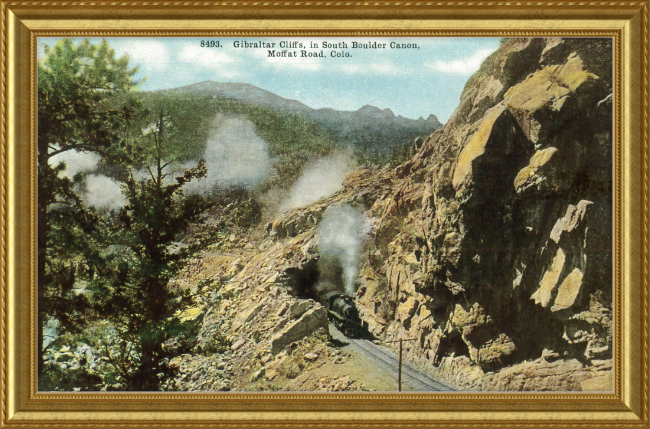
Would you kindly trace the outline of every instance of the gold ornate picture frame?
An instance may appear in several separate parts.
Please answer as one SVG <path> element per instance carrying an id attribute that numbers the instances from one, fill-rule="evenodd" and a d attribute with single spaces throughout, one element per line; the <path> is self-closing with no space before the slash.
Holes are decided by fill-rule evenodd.
<path id="1" fill-rule="evenodd" d="M 0 192 L 1 318 L 0 381 L 2 388 L 2 427 L 297 427 L 540 427 L 649 427 L 649 251 L 649 133 L 648 112 L 650 3 L 643 1 L 533 1 L 529 2 L 465 1 L 215 1 L 1 1 L 1 101 Z M 147 36 L 347 36 L 476 37 L 612 37 L 614 50 L 614 376 L 613 393 L 441 393 L 437 394 L 413 393 L 228 393 L 224 394 L 174 393 L 38 393 L 36 386 L 36 238 L 36 37 Z"/>

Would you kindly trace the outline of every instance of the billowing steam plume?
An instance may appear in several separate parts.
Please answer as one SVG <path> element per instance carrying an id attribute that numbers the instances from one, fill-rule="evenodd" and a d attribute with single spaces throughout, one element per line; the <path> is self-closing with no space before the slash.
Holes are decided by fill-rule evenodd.
<path id="1" fill-rule="evenodd" d="M 68 150 L 51 157 L 48 162 L 53 167 L 57 167 L 62 162 L 64 162 L 66 167 L 59 175 L 72 179 L 77 173 L 84 172 L 90 172 L 95 170 L 101 158 L 99 154 L 91 152 L 79 152 L 75 150 Z"/>
<path id="2" fill-rule="evenodd" d="M 119 209 L 128 203 L 122 192 L 120 185 L 114 179 L 101 175 L 87 175 L 85 182 L 85 191 L 82 197 L 84 204 L 89 206 L 93 206 L 100 211 L 106 210 L 111 211 Z"/>
<path id="3" fill-rule="evenodd" d="M 342 285 L 346 293 L 352 296 L 355 292 L 354 286 L 358 271 L 360 252 L 370 230 L 370 224 L 361 212 L 348 205 L 328 206 L 318 227 L 316 235 L 318 240 L 320 282 L 318 287 L 322 293 L 333 286 L 327 285 Z"/>
<path id="4" fill-rule="evenodd" d="M 317 160 L 315 163 L 305 168 L 302 174 L 293 186 L 290 192 L 288 199 L 284 201 L 281 207 L 281 211 L 285 211 L 291 209 L 307 205 L 335 193 L 342 188 L 342 182 L 347 173 L 353 170 L 354 164 L 350 159 L 342 155 L 336 155 Z"/>
<path id="5" fill-rule="evenodd" d="M 127 202 L 118 183 L 111 178 L 103 175 L 90 174 L 85 177 L 84 185 L 78 190 L 81 194 L 81 198 L 85 205 L 89 206 L 93 206 L 100 211 L 111 211 L 116 210 L 124 206 Z M 71 179 L 78 173 L 89 173 L 96 170 L 101 159 L 99 154 L 91 152 L 79 152 L 75 150 L 69 150 L 53 156 L 49 160 L 49 164 L 54 167 L 58 166 L 61 162 L 65 163 L 66 168 L 60 172 L 60 176 L 67 177 Z"/>
<path id="6" fill-rule="evenodd" d="M 185 187 L 186 193 L 204 193 L 209 192 L 220 186 L 234 185 L 250 188 L 269 176 L 272 166 L 272 161 L 267 150 L 267 143 L 256 134 L 255 126 L 250 120 L 239 118 L 228 118 L 218 114 L 215 119 L 213 128 L 209 136 L 204 156 L 208 170 L 207 177 L 199 181 L 192 181 Z"/>

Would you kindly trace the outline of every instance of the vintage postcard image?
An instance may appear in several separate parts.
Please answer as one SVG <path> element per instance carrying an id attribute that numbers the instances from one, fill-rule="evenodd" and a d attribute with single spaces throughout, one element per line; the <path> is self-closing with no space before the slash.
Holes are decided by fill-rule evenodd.
<path id="1" fill-rule="evenodd" d="M 37 171 L 38 391 L 316 392 L 465 391 L 612 391 L 613 367 L 613 51 L 611 38 L 472 38 L 336 37 L 38 38 Z"/>

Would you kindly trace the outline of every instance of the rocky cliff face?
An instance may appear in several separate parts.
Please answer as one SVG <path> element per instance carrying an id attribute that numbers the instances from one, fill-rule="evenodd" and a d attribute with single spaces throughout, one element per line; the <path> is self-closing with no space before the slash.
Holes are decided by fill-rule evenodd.
<path id="1" fill-rule="evenodd" d="M 420 342 L 410 345 L 412 358 L 440 368 L 439 372 L 461 387 L 493 389 L 580 389 L 584 380 L 603 376 L 598 386 L 608 388 L 611 353 L 612 267 L 612 52 L 608 39 L 509 39 L 483 65 L 465 86 L 459 107 L 444 128 L 427 139 L 415 157 L 395 170 L 396 191 L 377 200 L 371 211 L 382 218 L 374 240 L 378 245 L 363 272 L 358 300 L 365 316 L 374 321 L 374 334 L 381 337 L 416 337 Z M 504 383 L 496 373 L 513 364 L 529 374 L 520 382 Z M 517 379 L 511 368 L 508 380 Z M 560 361 L 549 369 L 549 361 Z"/>
<path id="2" fill-rule="evenodd" d="M 612 351 L 612 48 L 609 39 L 507 39 L 468 82 L 456 112 L 444 127 L 425 140 L 416 141 L 415 157 L 393 170 L 359 170 L 348 176 L 339 194 L 308 207 L 290 211 L 267 226 L 267 237 L 256 255 L 242 261 L 239 273 L 223 287 L 205 318 L 200 341 L 211 342 L 211 328 L 227 334 L 239 359 L 234 377 L 251 381 L 291 343 L 311 335 L 324 325 L 319 304 L 302 304 L 316 297 L 320 282 L 330 275 L 319 271 L 317 226 L 329 205 L 348 204 L 369 218 L 370 233 L 360 256 L 356 298 L 360 312 L 377 339 L 416 338 L 415 342 L 405 343 L 407 358 L 461 390 L 611 390 Z"/>

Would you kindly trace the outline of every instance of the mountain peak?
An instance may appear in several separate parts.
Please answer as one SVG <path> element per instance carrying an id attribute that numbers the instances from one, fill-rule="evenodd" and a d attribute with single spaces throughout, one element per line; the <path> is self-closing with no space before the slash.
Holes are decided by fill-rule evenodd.
<path id="1" fill-rule="evenodd" d="M 356 111 L 359 112 L 369 112 L 367 113 L 382 112 L 380 111 L 382 110 L 377 107 L 370 105 L 365 105 L 363 106 Z"/>
<path id="2" fill-rule="evenodd" d="M 393 118 L 396 116 L 390 108 L 383 109 L 383 110 L 375 106 L 369 105 L 364 105 L 355 112 L 367 115 L 386 117 Z"/>
<path id="3" fill-rule="evenodd" d="M 273 109 L 292 114 L 305 114 L 317 122 L 341 133 L 341 139 L 346 135 L 342 130 L 343 124 L 349 124 L 344 127 L 349 131 L 350 123 L 354 123 L 358 126 L 379 126 L 388 127 L 398 122 L 400 126 L 426 133 L 441 125 L 433 114 L 427 120 L 417 121 L 398 116 L 389 108 L 382 109 L 373 105 L 367 104 L 355 111 L 340 111 L 330 108 L 313 109 L 297 100 L 285 98 L 248 83 L 238 82 L 222 82 L 207 80 L 197 83 L 163 91 L 161 92 L 184 93 L 194 96 L 217 99 L 222 98 L 234 99 L 241 102 Z"/>
<path id="4" fill-rule="evenodd" d="M 428 124 L 432 125 L 430 126 L 438 127 L 442 125 L 439 121 L 437 117 L 434 115 L 432 114 L 428 116 L 425 122 Z"/>
<path id="5" fill-rule="evenodd" d="M 239 82 L 218 82 L 210 80 L 206 80 L 201 82 L 173 89 L 172 91 L 187 92 L 198 92 L 202 95 L 211 96 L 214 98 L 226 97 L 224 98 L 233 98 L 245 102 L 251 103 L 262 106 L 288 111 L 295 113 L 302 113 L 313 110 L 297 100 L 284 98 L 252 84 Z"/>

